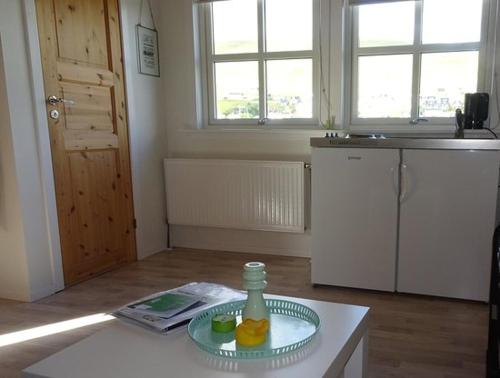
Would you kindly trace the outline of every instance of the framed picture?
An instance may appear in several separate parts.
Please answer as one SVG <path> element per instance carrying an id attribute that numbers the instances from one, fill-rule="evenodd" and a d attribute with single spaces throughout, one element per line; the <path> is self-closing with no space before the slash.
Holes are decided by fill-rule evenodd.
<path id="1" fill-rule="evenodd" d="M 139 73 L 159 77 L 160 75 L 159 59 L 158 40 L 158 35 L 157 30 L 151 29 L 140 25 L 136 25 L 138 50 L 138 59 Z"/>

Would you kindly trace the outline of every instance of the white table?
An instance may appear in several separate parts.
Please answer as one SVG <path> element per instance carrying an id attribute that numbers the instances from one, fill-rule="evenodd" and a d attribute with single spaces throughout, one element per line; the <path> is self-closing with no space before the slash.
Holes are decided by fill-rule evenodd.
<path id="1" fill-rule="evenodd" d="M 295 352 L 278 358 L 252 360 L 238 360 L 218 358 L 198 349 L 188 336 L 186 328 L 176 330 L 166 335 L 160 335 L 133 325 L 118 322 L 71 346 L 31 366 L 23 371 L 23 378 L 88 378 L 93 377 L 105 378 L 118 377 L 123 378 L 190 377 L 306 377 L 313 378 L 323 376 L 345 378 L 359 378 L 367 376 L 367 337 L 369 308 L 364 307 L 287 297 L 269 295 L 265 297 L 296 301 L 310 307 L 317 312 L 321 320 L 321 329 L 310 344 Z"/>

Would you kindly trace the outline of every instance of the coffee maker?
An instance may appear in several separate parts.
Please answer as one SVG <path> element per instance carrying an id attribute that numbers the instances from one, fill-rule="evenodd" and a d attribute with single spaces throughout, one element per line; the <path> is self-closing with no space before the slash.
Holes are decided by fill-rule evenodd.
<path id="1" fill-rule="evenodd" d="M 458 109 L 456 111 L 456 125 L 457 129 L 456 133 L 456 137 L 463 138 L 463 129 L 483 129 L 484 121 L 488 118 L 489 100 L 489 93 L 465 93 L 464 110 Z"/>

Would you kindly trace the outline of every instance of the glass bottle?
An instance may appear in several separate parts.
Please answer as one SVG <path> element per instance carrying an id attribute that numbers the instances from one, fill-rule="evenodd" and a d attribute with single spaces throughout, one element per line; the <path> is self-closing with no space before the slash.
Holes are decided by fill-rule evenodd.
<path id="1" fill-rule="evenodd" d="M 266 306 L 263 296 L 263 291 L 267 286 L 265 264 L 261 262 L 249 262 L 244 265 L 243 282 L 243 288 L 248 291 L 248 296 L 246 304 L 242 312 L 243 321 L 248 318 L 255 320 L 265 319 L 270 320 L 269 311 Z"/>

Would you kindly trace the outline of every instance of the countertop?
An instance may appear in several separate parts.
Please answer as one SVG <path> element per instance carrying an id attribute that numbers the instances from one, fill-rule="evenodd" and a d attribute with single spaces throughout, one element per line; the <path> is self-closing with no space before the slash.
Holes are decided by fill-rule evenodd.
<path id="1" fill-rule="evenodd" d="M 341 137 L 325 137 L 319 138 L 315 137 L 310 139 L 310 145 L 313 147 L 326 148 L 324 147 L 349 148 L 368 148 L 391 149 L 426 149 L 449 150 L 479 150 L 500 151 L 500 139 L 484 139 L 472 138 L 458 139 L 452 138 L 414 137 L 390 137 L 386 138 L 376 137 L 353 137 L 349 138 Z"/>

